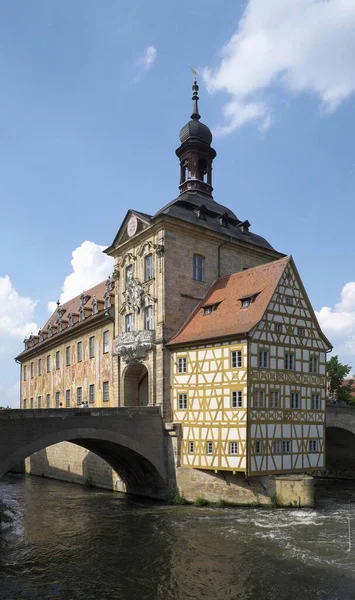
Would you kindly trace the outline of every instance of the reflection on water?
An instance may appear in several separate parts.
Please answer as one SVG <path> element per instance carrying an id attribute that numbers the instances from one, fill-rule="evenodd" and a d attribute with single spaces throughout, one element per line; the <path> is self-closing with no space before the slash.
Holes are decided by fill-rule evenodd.
<path id="1" fill-rule="evenodd" d="M 16 509 L 16 519 L 12 528 L 5 528 L 0 536 L 0 600 L 187 600 L 237 600 L 286 598 L 291 599 L 355 599 L 355 487 L 351 484 L 321 484 L 317 510 L 297 510 L 221 509 L 186 507 L 171 507 L 127 498 L 111 492 L 87 489 L 55 481 L 12 475 L 0 480 L 0 497 Z M 349 550 L 348 519 L 350 514 L 354 531 L 350 535 L 353 548 Z"/>

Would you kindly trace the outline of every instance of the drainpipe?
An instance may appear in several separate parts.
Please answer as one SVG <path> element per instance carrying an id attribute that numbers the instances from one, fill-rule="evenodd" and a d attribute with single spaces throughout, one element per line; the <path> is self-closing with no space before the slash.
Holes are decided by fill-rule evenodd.
<path id="1" fill-rule="evenodd" d="M 222 276 L 221 275 L 221 248 L 227 244 L 231 241 L 231 238 L 228 239 L 228 240 L 218 245 L 218 277 Z"/>
<path id="2" fill-rule="evenodd" d="M 22 408 L 21 404 L 22 402 L 22 364 L 19 360 L 15 358 L 15 362 L 20 365 L 21 369 L 20 367 L 20 408 Z"/>

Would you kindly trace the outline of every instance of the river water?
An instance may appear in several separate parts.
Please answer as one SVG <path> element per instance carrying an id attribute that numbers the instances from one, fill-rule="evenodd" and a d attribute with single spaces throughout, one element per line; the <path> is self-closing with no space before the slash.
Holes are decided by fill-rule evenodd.
<path id="1" fill-rule="evenodd" d="M 282 510 L 180 507 L 173 507 L 125 497 L 116 493 L 33 477 L 10 475 L 0 480 L 0 497 L 16 510 L 13 526 L 3 526 L 0 536 L 0 600 L 209 600 L 326 599 L 355 599 L 355 485 L 348 482 L 321 484 L 318 488 L 318 505 L 316 510 Z M 350 520 L 350 540 L 354 546 L 349 550 L 349 516 Z"/>

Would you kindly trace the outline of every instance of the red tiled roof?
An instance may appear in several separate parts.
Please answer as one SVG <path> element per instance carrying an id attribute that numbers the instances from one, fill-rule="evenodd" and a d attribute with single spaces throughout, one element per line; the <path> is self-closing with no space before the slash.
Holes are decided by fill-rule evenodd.
<path id="1" fill-rule="evenodd" d="M 203 300 L 192 314 L 189 319 L 177 335 L 167 345 L 178 345 L 216 338 L 228 337 L 248 332 L 260 321 L 272 297 L 273 293 L 290 258 L 286 257 L 248 270 L 220 277 L 212 286 Z M 242 308 L 241 299 L 256 296 L 248 308 Z M 210 314 L 205 315 L 202 307 L 219 304 Z"/>
<path id="2" fill-rule="evenodd" d="M 85 295 L 89 296 L 89 299 L 85 307 L 91 309 L 92 307 L 92 299 L 95 294 L 97 301 L 102 301 L 106 290 L 106 281 L 104 281 L 89 289 L 84 291 Z M 64 311 L 63 316 L 66 320 L 70 311 L 74 314 L 79 314 L 80 304 L 81 306 L 81 294 L 60 305 L 61 309 L 65 310 Z M 55 310 L 50 317 L 41 330 L 47 330 L 50 325 L 55 325 L 58 317 L 57 310 Z"/>

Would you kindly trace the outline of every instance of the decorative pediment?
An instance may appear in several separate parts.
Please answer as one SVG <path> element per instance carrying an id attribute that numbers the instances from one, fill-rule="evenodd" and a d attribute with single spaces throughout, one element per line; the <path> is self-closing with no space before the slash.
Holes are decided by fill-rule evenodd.
<path id="1" fill-rule="evenodd" d="M 164 251 L 164 247 L 162 243 L 154 243 L 150 240 L 148 240 L 143 243 L 138 249 L 137 254 L 140 256 L 150 253 L 154 251 L 160 256 L 162 255 Z"/>
<path id="2" fill-rule="evenodd" d="M 105 251 L 107 254 L 111 254 L 114 250 L 138 234 L 145 229 L 147 229 L 151 224 L 152 217 L 151 216 L 137 211 L 129 210 L 126 215 L 118 232 L 111 246 Z"/>

